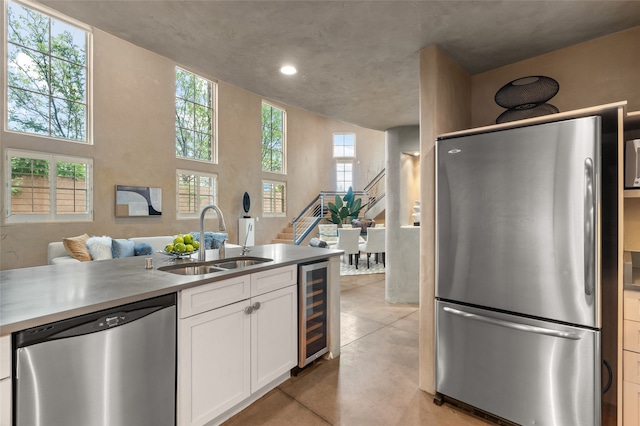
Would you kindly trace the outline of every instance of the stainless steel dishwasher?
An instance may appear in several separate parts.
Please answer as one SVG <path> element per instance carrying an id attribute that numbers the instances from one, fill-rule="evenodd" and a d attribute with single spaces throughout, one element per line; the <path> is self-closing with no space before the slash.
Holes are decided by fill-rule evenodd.
<path id="1" fill-rule="evenodd" d="M 144 426 L 175 425 L 176 375 L 176 294 L 170 294 L 14 333 L 14 424 L 18 426 Z"/>

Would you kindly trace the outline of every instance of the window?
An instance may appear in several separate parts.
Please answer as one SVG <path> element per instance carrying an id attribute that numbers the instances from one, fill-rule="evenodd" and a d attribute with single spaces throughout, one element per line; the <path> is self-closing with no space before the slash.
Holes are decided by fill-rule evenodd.
<path id="1" fill-rule="evenodd" d="M 333 138 L 333 155 L 335 158 L 346 157 L 355 157 L 355 133 L 334 133 Z"/>
<path id="2" fill-rule="evenodd" d="M 285 111 L 264 102 L 262 104 L 262 170 L 265 171 L 285 174 L 285 135 L 286 115 Z"/>
<path id="3" fill-rule="evenodd" d="M 14 150 L 7 150 L 6 156 L 8 176 L 11 187 L 7 194 L 7 222 L 32 222 L 92 220 L 92 159 Z"/>
<path id="4" fill-rule="evenodd" d="M 346 192 L 353 183 L 353 160 L 346 160 L 346 158 L 355 158 L 355 133 L 333 133 L 333 155 L 336 160 L 336 192 Z"/>
<path id="5" fill-rule="evenodd" d="M 210 204 L 215 204 L 217 196 L 217 175 L 181 170 L 177 170 L 177 216 L 180 218 L 192 218 L 198 216 L 202 208 Z"/>
<path id="6" fill-rule="evenodd" d="M 54 18 L 16 2 L 9 1 L 7 9 L 7 81 L 7 130 L 75 141 L 88 142 L 89 126 L 89 59 L 90 33 L 78 25 Z"/>
<path id="7" fill-rule="evenodd" d="M 267 216 L 282 216 L 286 215 L 286 186 L 284 182 L 263 181 L 263 214 Z"/>
<path id="8" fill-rule="evenodd" d="M 345 161 L 338 160 L 336 163 L 336 192 L 347 192 L 348 188 L 352 186 L 353 181 L 352 177 L 353 175 L 352 171 L 353 165 L 353 161 Z"/>
<path id="9" fill-rule="evenodd" d="M 217 84 L 176 67 L 176 157 L 213 162 L 217 161 L 215 147 L 216 124 L 213 107 L 215 103 Z"/>

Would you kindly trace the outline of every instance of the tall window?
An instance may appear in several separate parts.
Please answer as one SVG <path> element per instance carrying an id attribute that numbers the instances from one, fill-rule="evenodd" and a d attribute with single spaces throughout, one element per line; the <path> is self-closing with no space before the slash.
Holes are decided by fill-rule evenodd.
<path id="1" fill-rule="evenodd" d="M 263 214 L 267 216 L 284 216 L 286 213 L 286 184 L 282 182 L 268 181 L 263 181 Z"/>
<path id="2" fill-rule="evenodd" d="M 334 133 L 333 138 L 333 155 L 336 160 L 336 192 L 346 192 L 353 184 L 353 162 L 352 158 L 355 158 L 355 133 Z"/>
<path id="3" fill-rule="evenodd" d="M 7 109 L 7 130 L 76 141 L 87 142 L 89 121 L 88 83 L 89 79 L 89 55 L 88 50 L 90 34 L 87 30 L 60 19 L 55 19 L 41 12 L 9 0 L 7 10 Z"/>
<path id="4" fill-rule="evenodd" d="M 216 162 L 215 119 L 214 109 L 217 84 L 176 67 L 176 157 L 205 161 Z"/>
<path id="5" fill-rule="evenodd" d="M 67 220 L 71 221 L 80 220 L 92 220 L 92 159 L 14 150 L 7 150 L 6 167 L 11 188 L 7 193 L 7 222 L 42 222 Z"/>
<path id="6" fill-rule="evenodd" d="M 264 102 L 262 104 L 262 170 L 265 171 L 286 174 L 285 165 L 285 139 L 286 117 L 285 111 Z"/>
<path id="7" fill-rule="evenodd" d="M 336 163 L 336 192 L 346 192 L 353 184 L 353 174 L 352 170 L 353 166 L 353 162 L 349 161 L 338 160 Z"/>
<path id="8" fill-rule="evenodd" d="M 204 206 L 211 204 L 215 204 L 217 196 L 217 175 L 181 170 L 177 170 L 177 216 L 185 218 L 197 217 Z"/>

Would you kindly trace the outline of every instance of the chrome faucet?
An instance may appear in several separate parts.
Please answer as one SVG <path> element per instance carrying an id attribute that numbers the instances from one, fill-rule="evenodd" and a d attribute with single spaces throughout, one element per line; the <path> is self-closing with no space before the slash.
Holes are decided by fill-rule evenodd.
<path id="1" fill-rule="evenodd" d="M 204 236 L 204 219 L 206 211 L 210 209 L 215 210 L 217 214 L 218 218 L 218 225 L 219 231 L 226 231 L 226 226 L 223 215 L 221 211 L 217 206 L 212 204 L 213 205 L 208 205 L 203 208 L 200 214 L 200 242 L 199 261 L 206 261 L 206 248 Z M 225 257 L 225 241 L 223 240 L 220 245 L 219 250 L 219 258 L 222 259 Z"/>

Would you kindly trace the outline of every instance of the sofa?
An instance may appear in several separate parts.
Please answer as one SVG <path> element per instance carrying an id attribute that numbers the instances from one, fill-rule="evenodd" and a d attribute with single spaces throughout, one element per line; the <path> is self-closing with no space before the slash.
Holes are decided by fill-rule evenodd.
<path id="1" fill-rule="evenodd" d="M 94 260 L 103 260 L 121 257 L 127 257 L 139 255 L 149 255 L 159 250 L 163 250 L 167 244 L 173 243 L 175 235 L 142 237 L 136 237 L 125 239 L 118 239 L 105 236 L 91 237 L 86 234 L 75 237 L 66 238 L 62 241 L 48 243 L 48 264 L 60 264 Z M 206 249 L 218 249 L 221 242 L 226 240 L 229 235 L 225 233 L 205 232 L 205 239 Z M 199 232 L 192 232 L 194 239 L 199 241 Z"/>

